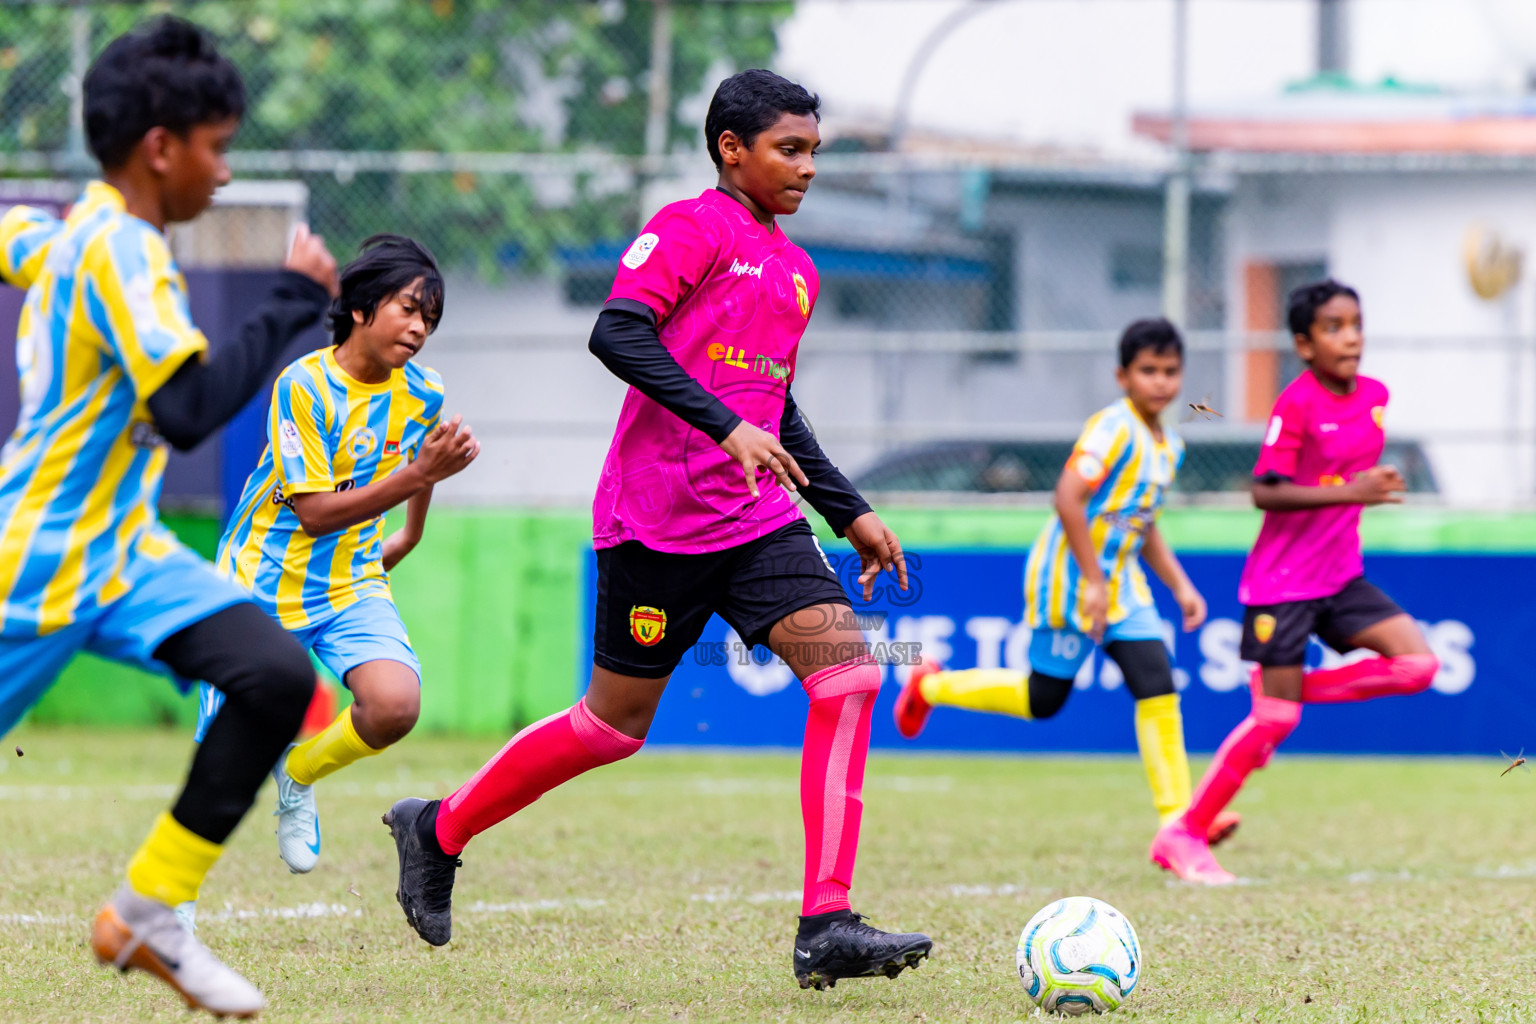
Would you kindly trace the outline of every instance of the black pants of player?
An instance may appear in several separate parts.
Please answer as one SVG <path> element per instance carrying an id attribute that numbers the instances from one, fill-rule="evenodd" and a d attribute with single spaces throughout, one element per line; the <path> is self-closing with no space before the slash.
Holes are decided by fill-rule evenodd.
<path id="1" fill-rule="evenodd" d="M 315 674 L 305 651 L 287 631 L 253 603 L 244 602 L 222 610 L 170 636 L 155 650 L 155 657 L 186 679 L 203 679 L 226 695 L 226 701 L 195 755 L 183 791 L 170 812 L 177 822 L 198 836 L 222 845 L 251 806 L 266 776 L 300 728 L 314 690 Z"/>
<path id="2" fill-rule="evenodd" d="M 1121 669 L 1128 690 L 1136 701 L 1176 692 L 1166 646 L 1159 639 L 1113 641 L 1104 647 L 1105 652 Z M 1033 719 L 1040 720 L 1052 717 L 1059 712 L 1072 692 L 1074 680 L 1031 671 L 1028 682 L 1029 713 Z"/>

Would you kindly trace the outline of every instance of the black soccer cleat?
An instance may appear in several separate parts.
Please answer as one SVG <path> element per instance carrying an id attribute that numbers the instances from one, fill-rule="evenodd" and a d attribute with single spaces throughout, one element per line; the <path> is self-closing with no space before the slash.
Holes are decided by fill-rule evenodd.
<path id="1" fill-rule="evenodd" d="M 451 901 L 456 869 L 463 864 L 458 858 L 443 852 L 436 839 L 435 824 L 439 801 L 428 801 L 418 798 L 406 798 L 395 803 L 381 820 L 389 826 L 396 843 L 399 857 L 399 880 L 396 895 L 408 922 L 425 941 L 435 946 L 447 945 L 451 937 Z"/>
<path id="2" fill-rule="evenodd" d="M 801 918 L 794 951 L 794 974 L 801 988 L 831 989 L 842 978 L 883 976 L 894 979 L 906 967 L 917 968 L 921 960 L 929 956 L 933 940 L 921 933 L 887 933 L 865 924 L 863 916 L 847 909 Z"/>

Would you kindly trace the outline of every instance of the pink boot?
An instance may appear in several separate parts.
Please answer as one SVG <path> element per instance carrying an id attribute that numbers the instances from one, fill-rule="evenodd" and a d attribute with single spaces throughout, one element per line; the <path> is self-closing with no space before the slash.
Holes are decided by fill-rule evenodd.
<path id="1" fill-rule="evenodd" d="M 1182 880 L 1207 885 L 1226 885 L 1236 881 L 1236 877 L 1220 866 L 1212 853 L 1205 837 L 1192 831 L 1181 816 L 1158 830 L 1149 851 L 1152 862 L 1174 874 Z"/>

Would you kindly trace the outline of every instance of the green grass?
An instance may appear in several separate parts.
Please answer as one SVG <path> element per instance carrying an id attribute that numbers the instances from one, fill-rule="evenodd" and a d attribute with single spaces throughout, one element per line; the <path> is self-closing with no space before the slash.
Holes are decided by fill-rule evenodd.
<path id="1" fill-rule="evenodd" d="M 321 784 L 326 856 L 311 876 L 290 876 L 275 856 L 266 791 L 203 890 L 203 938 L 268 993 L 271 1021 L 1014 1021 L 1030 1014 L 1011 962 L 1018 931 L 1035 910 L 1058 895 L 1091 894 L 1117 905 L 1137 926 L 1147 958 L 1142 985 L 1118 1017 L 1137 1021 L 1528 1022 L 1536 1018 L 1536 830 L 1531 824 L 1533 776 L 1472 760 L 1395 761 L 1280 758 L 1241 798 L 1248 820 L 1222 860 L 1249 883 L 1218 891 L 1178 886 L 1144 861 L 1152 821 L 1140 767 L 1131 759 L 873 758 L 854 904 L 882 927 L 926 930 L 937 939 L 933 961 L 895 980 L 846 981 L 826 994 L 798 990 L 789 972 L 801 846 L 794 756 L 650 753 L 576 781 L 470 845 L 456 894 L 455 942 L 435 951 L 413 936 L 394 903 L 394 851 L 378 816 L 398 795 L 440 795 L 479 765 L 494 743 L 416 737 Z M 87 946 L 88 921 L 180 775 L 190 745 L 183 733 L 33 729 L 12 735 L 0 761 L 0 828 L 6 860 L 0 894 L 0 1019 L 11 1021 L 187 1021 L 179 1002 L 153 979 L 97 968 Z M 322 916 L 282 916 L 310 905 Z"/>

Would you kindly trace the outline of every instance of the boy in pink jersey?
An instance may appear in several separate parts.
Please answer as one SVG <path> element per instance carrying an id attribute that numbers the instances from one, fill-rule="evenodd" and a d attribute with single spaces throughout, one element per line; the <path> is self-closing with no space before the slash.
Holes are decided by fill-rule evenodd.
<path id="1" fill-rule="evenodd" d="M 800 776 L 806 839 L 802 915 L 792 960 L 800 987 L 827 988 L 841 978 L 897 974 L 929 955 L 928 936 L 879 932 L 851 911 L 848 895 L 857 848 L 871 713 L 882 676 L 848 607 L 848 598 L 789 491 L 797 491 L 860 555 L 866 600 L 879 570 L 893 571 L 906 589 L 905 563 L 897 540 L 821 450 L 790 396 L 798 345 L 817 297 L 817 275 L 809 256 L 785 237 L 775 217 L 795 213 L 814 174 L 820 101 L 799 86 L 765 70 L 731 76 L 717 89 L 705 121 L 706 142 L 720 175 L 717 188 L 661 209 L 625 253 L 589 347 L 616 375 L 630 384 L 593 505 L 598 578 L 593 670 L 586 696 L 573 707 L 521 731 L 465 785 L 443 801 L 400 800 L 385 817 L 397 842 L 401 869 L 397 895 L 409 922 L 432 945 L 450 940 L 453 874 L 467 841 L 578 774 L 629 756 L 641 747 L 670 674 L 715 613 L 727 620 L 748 645 L 766 645 L 795 671 L 811 700 Z"/>
<path id="2" fill-rule="evenodd" d="M 1363 343 L 1359 296 L 1354 290 L 1331 279 L 1297 288 L 1290 296 L 1288 318 L 1299 355 L 1309 366 L 1277 399 L 1254 473 L 1253 498 L 1266 515 L 1240 580 L 1239 596 L 1246 609 L 1240 655 L 1255 663 L 1252 712 L 1222 743 L 1183 817 L 1161 828 L 1150 849 L 1151 860 L 1182 878 L 1207 884 L 1227 884 L 1235 878 L 1218 865 L 1204 838 L 1211 821 L 1299 723 L 1302 703 L 1339 703 L 1426 690 L 1439 667 L 1415 621 L 1364 576 L 1358 525 L 1363 506 L 1400 502 L 1405 483 L 1397 468 L 1376 465 L 1384 446 L 1383 418 L 1389 392 L 1381 382 L 1357 374 Z M 1380 655 L 1330 669 L 1304 672 L 1305 649 L 1312 634 L 1342 654 L 1362 647 Z"/>

